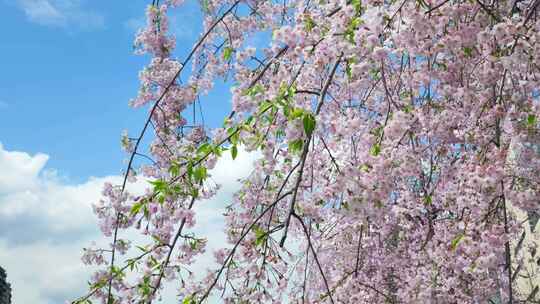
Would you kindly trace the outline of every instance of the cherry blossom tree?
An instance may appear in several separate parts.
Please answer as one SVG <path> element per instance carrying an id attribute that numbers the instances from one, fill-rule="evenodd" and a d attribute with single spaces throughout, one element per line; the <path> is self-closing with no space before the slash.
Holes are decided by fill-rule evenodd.
<path id="1" fill-rule="evenodd" d="M 147 8 L 147 24 L 136 36 L 137 52 L 151 55 L 151 62 L 140 73 L 141 88 L 130 105 L 149 108 L 148 118 L 136 138 L 124 133 L 122 143 L 130 158 L 122 185 L 106 185 L 102 200 L 93 206 L 104 235 L 111 238 L 110 248 L 85 248 L 83 261 L 100 267 L 92 277 L 89 292 L 73 303 L 156 303 L 165 283 L 177 288 L 180 304 L 205 303 L 212 294 L 222 297 L 222 303 L 517 303 L 538 301 L 539 273 L 527 273 L 532 292 L 517 287 L 522 264 L 537 250 L 536 244 L 515 245 L 530 219 L 518 220 L 513 209 L 528 213 L 531 221 L 540 209 L 540 130 L 540 21 L 537 17 L 540 0 L 303 0 L 203 0 L 204 29 L 190 53 L 181 61 L 174 56 L 176 42 L 167 19 L 171 11 L 182 9 L 182 0 L 155 1 Z M 209 172 L 225 152 L 234 158 L 245 151 L 259 151 L 262 156 L 224 214 L 229 245 L 213 253 L 220 267 L 198 276 L 190 268 L 205 250 L 207 236 L 194 234 L 197 205 L 214 195 L 218 187 L 209 178 Z M 221 128 L 211 130 L 189 117 L 192 112 L 222 78 L 232 83 L 232 109 Z M 136 196 L 126 191 L 126 184 L 140 178 L 150 180 L 146 195 Z M 147 242 L 138 244 L 121 236 L 128 230 L 137 232 Z M 249 45 L 253 37 L 268 34 L 267 44 Z M 154 136 L 149 147 L 143 147 L 143 136 Z M 137 158 L 149 160 L 147 165 L 134 166 Z"/>

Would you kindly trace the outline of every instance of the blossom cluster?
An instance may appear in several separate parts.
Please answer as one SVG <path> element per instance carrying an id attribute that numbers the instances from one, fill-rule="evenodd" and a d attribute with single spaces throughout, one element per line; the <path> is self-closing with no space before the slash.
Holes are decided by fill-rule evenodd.
<path id="1" fill-rule="evenodd" d="M 203 0 L 204 32 L 184 63 L 172 58 L 176 40 L 169 33 L 168 10 L 182 8 L 181 0 L 148 7 L 148 25 L 136 36 L 137 49 L 153 56 L 149 64 L 140 74 L 141 88 L 132 105 L 150 105 L 149 121 L 156 134 L 149 148 L 153 162 L 134 173 L 152 181 L 146 195 L 136 197 L 127 193 L 123 187 L 106 186 L 103 200 L 94 207 L 104 235 L 114 237 L 109 250 L 87 249 L 83 261 L 103 267 L 93 277 L 90 295 L 108 303 L 149 303 L 158 298 L 164 280 L 174 282 L 184 303 L 202 303 L 213 293 L 221 295 L 224 303 L 484 303 L 491 301 L 515 302 L 535 299 L 540 273 L 522 271 L 524 262 L 535 257 L 538 244 L 531 243 L 525 251 L 519 240 L 529 222 L 540 212 L 540 20 L 536 18 L 537 0 L 484 2 L 480 1 L 336 0 L 319 1 Z M 207 176 L 223 152 L 235 158 L 241 145 L 263 153 L 224 215 L 229 246 L 213 253 L 221 268 L 211 269 L 202 278 L 189 269 L 205 249 L 206 239 L 188 231 L 198 223 L 192 207 L 214 194 L 217 189 Z M 212 135 L 182 113 L 213 88 L 215 80 L 232 77 L 232 112 Z M 119 230 L 134 229 L 149 241 L 132 253 L 133 242 L 116 237 Z M 268 45 L 247 45 L 253 36 L 272 32 Z M 108 251 L 125 256 L 126 265 L 103 262 Z M 139 152 L 127 134 L 121 142 L 133 159 Z M 519 220 L 514 209 L 529 214 L 527 221 Z M 182 83 L 181 73 L 189 63 L 189 77 Z M 522 276 L 528 284 L 515 283 Z"/>

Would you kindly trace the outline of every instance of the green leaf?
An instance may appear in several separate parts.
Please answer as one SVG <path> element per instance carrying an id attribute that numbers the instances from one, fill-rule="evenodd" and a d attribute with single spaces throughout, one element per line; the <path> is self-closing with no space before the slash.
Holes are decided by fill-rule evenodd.
<path id="1" fill-rule="evenodd" d="M 112 266 L 111 269 L 111 271 L 114 277 L 118 278 L 122 279 L 121 278 L 125 277 L 125 275 L 123 271 L 118 267 L 114 266 Z"/>
<path id="2" fill-rule="evenodd" d="M 473 49 L 470 47 L 465 47 L 464 46 L 463 51 L 466 57 L 472 57 L 472 55 Z"/>
<path id="3" fill-rule="evenodd" d="M 148 251 L 147 248 L 145 248 L 139 245 L 134 246 L 143 252 L 147 252 Z"/>
<path id="4" fill-rule="evenodd" d="M 264 92 L 264 88 L 261 84 L 257 84 L 252 87 L 246 90 L 244 94 L 248 96 L 253 97 L 259 93 L 263 93 Z"/>
<path id="5" fill-rule="evenodd" d="M 355 30 L 364 22 L 358 17 L 354 17 L 351 21 L 346 30 L 345 31 L 345 36 L 346 38 L 349 42 L 354 44 L 355 43 L 354 39 L 355 35 Z"/>
<path id="6" fill-rule="evenodd" d="M 168 185 L 167 184 L 164 180 L 158 179 L 159 180 L 150 181 L 148 182 L 154 186 L 154 192 L 156 192 L 157 193 L 166 191 Z"/>
<path id="7" fill-rule="evenodd" d="M 250 124 L 246 123 L 245 123 L 241 125 L 240 124 L 240 129 L 245 131 L 248 132 L 253 133 L 254 131 L 254 130 Z"/>
<path id="8" fill-rule="evenodd" d="M 207 176 L 207 171 L 206 167 L 202 166 L 198 166 L 193 172 L 194 176 L 196 182 L 201 182 L 205 180 Z"/>
<path id="9" fill-rule="evenodd" d="M 370 171 L 370 166 L 366 165 L 368 164 L 364 164 L 360 166 L 360 170 L 367 173 Z"/>
<path id="10" fill-rule="evenodd" d="M 178 176 L 180 171 L 180 167 L 178 163 L 174 161 L 173 161 L 169 169 L 170 174 L 174 177 Z"/>
<path id="11" fill-rule="evenodd" d="M 159 244 L 163 244 L 163 242 L 159 237 L 155 235 L 151 235 L 152 239 L 157 243 Z M 154 257 L 150 256 L 150 260 L 151 266 L 153 266 L 159 263 L 157 261 Z"/>
<path id="12" fill-rule="evenodd" d="M 432 197 L 433 196 L 429 195 L 425 197 L 424 200 L 426 205 L 431 205 L 432 203 Z"/>
<path id="13" fill-rule="evenodd" d="M 373 156 L 377 156 L 379 155 L 381 151 L 381 147 L 379 143 L 377 143 L 373 145 L 370 150 L 370 154 Z"/>
<path id="14" fill-rule="evenodd" d="M 375 80 L 379 80 L 381 78 L 380 69 L 373 68 L 369 70 L 369 74 L 371 78 L 372 77 Z"/>
<path id="15" fill-rule="evenodd" d="M 280 99 L 284 97 L 285 97 L 285 96 L 288 92 L 288 85 L 286 83 L 282 82 L 279 89 L 279 97 Z"/>
<path id="16" fill-rule="evenodd" d="M 305 24 L 306 29 L 309 33 L 316 25 L 311 16 L 307 15 L 306 17 Z"/>
<path id="17" fill-rule="evenodd" d="M 94 283 L 93 284 L 89 282 L 90 288 L 93 289 L 99 289 L 105 286 L 107 282 L 107 280 L 106 279 L 102 279 Z"/>
<path id="18" fill-rule="evenodd" d="M 285 117 L 289 117 L 291 112 L 290 111 L 290 106 L 288 104 L 284 104 L 286 105 L 283 105 L 282 110 L 283 108 L 283 113 Z"/>
<path id="19" fill-rule="evenodd" d="M 236 126 L 231 126 L 233 127 L 229 127 L 227 130 L 227 134 L 230 136 L 236 132 L 237 128 Z"/>
<path id="20" fill-rule="evenodd" d="M 254 226 L 254 228 L 253 229 L 256 237 L 255 241 L 255 245 L 258 246 L 263 244 L 266 240 L 267 236 L 268 236 L 266 232 L 258 226 Z"/>
<path id="21" fill-rule="evenodd" d="M 201 145 L 200 145 L 197 150 L 197 154 L 200 154 L 198 155 L 203 156 L 211 152 L 212 151 L 212 147 L 210 143 L 205 143 Z"/>
<path id="22" fill-rule="evenodd" d="M 143 201 L 140 201 L 136 203 L 132 206 L 130 213 L 132 216 L 138 214 L 142 207 L 144 203 Z"/>
<path id="23" fill-rule="evenodd" d="M 192 197 L 197 198 L 199 195 L 199 190 L 197 188 L 193 188 L 191 194 Z"/>
<path id="24" fill-rule="evenodd" d="M 231 133 L 229 141 L 234 145 L 237 145 L 240 139 L 240 135 L 239 133 L 241 132 L 236 132 L 232 134 Z"/>
<path id="25" fill-rule="evenodd" d="M 406 105 L 403 110 L 405 113 L 412 113 L 410 112 L 414 109 L 412 105 Z"/>
<path id="26" fill-rule="evenodd" d="M 351 26 L 354 31 L 359 25 L 363 24 L 363 22 L 360 18 L 356 17 L 351 20 Z"/>
<path id="27" fill-rule="evenodd" d="M 370 130 L 370 134 L 372 134 L 376 137 L 380 137 L 382 133 L 383 129 L 383 127 L 381 126 L 374 128 Z"/>
<path id="28" fill-rule="evenodd" d="M 283 129 L 277 129 L 275 132 L 275 136 L 279 138 L 280 137 L 286 136 L 285 135 L 285 133 Z"/>
<path id="29" fill-rule="evenodd" d="M 126 261 L 130 269 L 130 271 L 134 271 L 133 270 L 136 266 L 135 261 L 137 260 L 133 259 L 129 259 Z"/>
<path id="30" fill-rule="evenodd" d="M 295 108 L 290 114 L 289 119 L 296 119 L 301 117 L 304 116 L 305 111 L 301 108 Z"/>
<path id="31" fill-rule="evenodd" d="M 182 302 L 182 304 L 194 304 L 195 302 L 192 296 L 191 295 L 186 297 L 185 297 Z"/>
<path id="32" fill-rule="evenodd" d="M 291 103 L 292 102 L 295 96 L 296 92 L 296 86 L 294 85 L 292 85 L 287 88 L 287 93 L 288 99 Z"/>
<path id="33" fill-rule="evenodd" d="M 139 289 L 143 296 L 144 295 L 149 295 L 151 291 L 150 282 L 150 281 L 149 277 L 145 276 L 143 279 L 143 282 L 138 285 Z"/>
<path id="34" fill-rule="evenodd" d="M 214 145 L 216 146 L 213 146 L 213 152 L 217 157 L 221 157 L 223 150 L 224 149 L 220 146 L 218 145 Z M 236 133 L 235 136 L 238 136 L 238 133 Z"/>
<path id="35" fill-rule="evenodd" d="M 298 153 L 302 150 L 304 142 L 302 139 L 297 139 L 290 142 L 289 143 L 289 149 L 291 153 Z"/>
<path id="36" fill-rule="evenodd" d="M 263 100 L 265 101 L 260 102 L 259 107 L 259 115 L 266 111 L 271 107 L 273 106 L 273 104 L 267 100 Z"/>
<path id="37" fill-rule="evenodd" d="M 232 55 L 233 49 L 230 47 L 226 47 L 223 52 L 223 58 L 228 61 L 229 60 L 230 60 Z"/>
<path id="38" fill-rule="evenodd" d="M 362 5 L 361 0 L 352 0 L 351 3 L 353 6 L 355 10 L 356 14 L 360 14 L 362 11 Z"/>
<path id="39" fill-rule="evenodd" d="M 462 239 L 465 236 L 463 235 L 465 234 L 461 233 L 455 237 L 451 242 L 451 246 L 450 244 L 451 250 L 455 250 L 457 247 L 459 243 Z"/>
<path id="40" fill-rule="evenodd" d="M 349 80 L 351 79 L 353 75 L 352 74 L 352 65 L 356 62 L 355 58 L 348 58 L 346 62 L 346 73 Z"/>
<path id="41" fill-rule="evenodd" d="M 531 127 L 537 126 L 536 125 L 537 123 L 537 119 L 535 115 L 533 114 L 529 114 L 527 117 L 527 125 Z"/>
<path id="42" fill-rule="evenodd" d="M 237 157 L 238 151 L 236 144 L 235 146 L 234 144 L 231 148 L 231 155 L 233 160 Z"/>
<path id="43" fill-rule="evenodd" d="M 306 113 L 303 118 L 303 124 L 304 130 L 307 136 L 310 137 L 312 134 L 316 126 L 316 120 L 313 114 L 310 113 Z"/>
<path id="44" fill-rule="evenodd" d="M 210 12 L 209 9 L 209 5 L 208 0 L 201 0 L 201 4 L 203 12 L 207 14 Z"/>
<path id="45" fill-rule="evenodd" d="M 186 172 L 189 178 L 193 177 L 193 164 L 190 160 L 187 165 Z"/>

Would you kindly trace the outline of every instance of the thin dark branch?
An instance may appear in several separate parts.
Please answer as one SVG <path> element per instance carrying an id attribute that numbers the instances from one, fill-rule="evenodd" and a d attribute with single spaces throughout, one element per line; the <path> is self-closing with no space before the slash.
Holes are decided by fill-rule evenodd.
<path id="1" fill-rule="evenodd" d="M 500 22 L 500 18 L 494 14 L 492 10 L 487 7 L 482 1 L 478 0 L 476 0 L 476 1 L 486 13 L 492 17 L 496 22 Z"/>
<path id="2" fill-rule="evenodd" d="M 305 303 L 306 288 L 307 282 L 307 278 L 309 262 L 309 251 L 310 249 L 309 244 L 306 249 L 306 262 L 304 272 L 304 277 L 302 295 L 302 303 Z M 310 220 L 309 232 L 308 237 L 310 237 L 311 233 L 312 224 Z"/>
<path id="3" fill-rule="evenodd" d="M 425 12 L 425 14 L 429 14 L 434 11 L 438 9 L 450 1 L 452 0 L 446 0 L 442 2 Z"/>
<path id="4" fill-rule="evenodd" d="M 505 253 L 506 265 L 508 273 L 508 280 L 509 304 L 513 304 L 513 299 L 512 276 L 511 256 L 510 247 L 510 243 L 508 240 L 505 244 Z M 502 180 L 501 182 L 502 200 L 503 208 L 504 222 L 504 226 L 505 234 L 509 232 L 508 228 L 508 224 L 507 209 L 506 202 L 504 194 L 504 184 Z"/>
<path id="5" fill-rule="evenodd" d="M 540 4 L 540 0 L 536 0 L 532 6 L 529 10 L 526 18 L 523 23 L 524 27 L 532 17 L 536 11 L 538 7 Z"/>
<path id="6" fill-rule="evenodd" d="M 303 171 L 309 148 L 310 143 L 313 137 L 313 133 L 305 140 L 300 162 L 300 167 L 293 194 L 290 205 L 289 211 L 285 221 L 285 228 L 284 233 L 280 242 L 280 247 L 283 247 L 287 236 L 291 217 L 294 212 L 295 204 L 298 191 L 301 181 L 302 181 Z M 321 93 L 317 107 L 315 111 L 315 115 L 318 115 L 321 109 L 328 90 L 339 65 L 341 61 L 343 54 L 341 54 L 336 60 L 330 73 L 326 80 Z"/>
<path id="7" fill-rule="evenodd" d="M 331 152 L 325 142 L 323 137 L 320 137 L 321 141 L 322 142 L 330 157 L 337 170 L 340 175 L 341 173 L 340 168 L 336 160 L 333 156 Z"/>
<path id="8" fill-rule="evenodd" d="M 167 256 L 164 262 L 161 266 L 161 270 L 156 283 L 154 287 L 153 285 L 153 290 L 151 295 L 148 299 L 148 304 L 152 303 L 152 299 L 155 294 L 159 288 L 166 269 L 168 266 L 170 259 L 171 256 L 174 250 L 176 244 L 181 235 L 186 222 L 186 218 L 183 218 L 175 236 L 172 243 L 170 244 L 170 248 L 168 252 Z M 192 209 L 193 206 L 196 199 L 196 197 L 192 196 L 188 209 Z"/>
<path id="9" fill-rule="evenodd" d="M 363 229 L 364 227 L 362 224 L 360 227 L 359 241 L 358 239 L 357 251 L 355 267 L 355 277 L 357 277 L 358 273 L 360 258 L 361 245 L 363 233 Z"/>
<path id="10" fill-rule="evenodd" d="M 226 266 L 232 258 L 236 250 L 240 244 L 247 235 L 264 215 L 275 205 L 280 201 L 287 196 L 291 194 L 291 190 L 285 193 L 271 204 L 264 209 L 261 213 L 248 227 L 242 234 L 235 244 L 231 251 L 227 257 L 224 261 L 220 269 L 217 273 L 215 278 L 201 298 L 199 302 L 202 303 L 207 298 L 219 279 L 220 276 Z"/>
<path id="11" fill-rule="evenodd" d="M 319 269 L 322 278 L 327 290 L 330 301 L 334 304 L 335 303 L 332 296 L 332 292 L 331 291 L 327 280 L 317 255 L 311 241 L 311 238 L 307 229 L 304 222 L 303 222 L 302 218 L 295 213 L 293 213 L 293 215 L 300 223 L 307 238 L 309 249 L 310 247 L 315 261 Z"/>

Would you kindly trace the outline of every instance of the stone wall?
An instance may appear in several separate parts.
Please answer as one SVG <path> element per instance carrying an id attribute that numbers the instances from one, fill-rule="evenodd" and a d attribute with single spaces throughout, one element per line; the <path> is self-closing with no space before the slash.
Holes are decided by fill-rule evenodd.
<path id="1" fill-rule="evenodd" d="M 511 208 L 511 212 L 515 214 L 518 221 L 526 223 L 519 239 L 511 242 L 511 252 L 513 264 L 512 272 L 516 282 L 517 291 L 522 298 L 526 299 L 526 303 L 540 303 L 540 252 L 537 251 L 540 249 L 540 222 L 538 221 L 537 214 L 527 213 L 515 208 Z"/>

